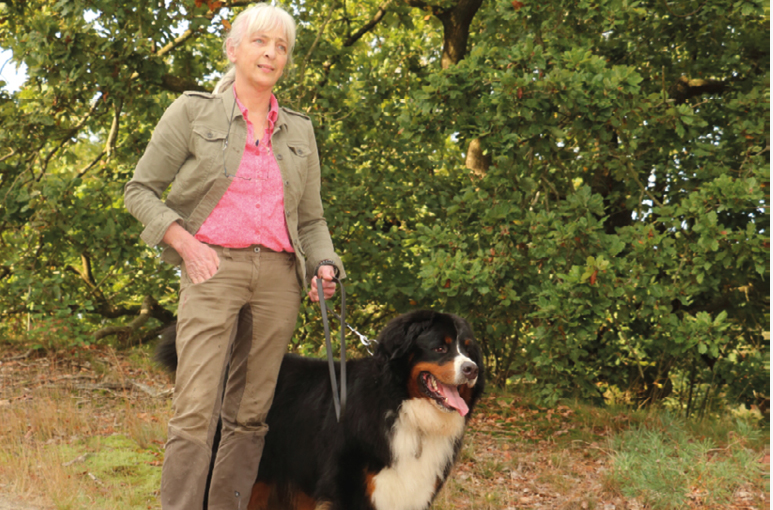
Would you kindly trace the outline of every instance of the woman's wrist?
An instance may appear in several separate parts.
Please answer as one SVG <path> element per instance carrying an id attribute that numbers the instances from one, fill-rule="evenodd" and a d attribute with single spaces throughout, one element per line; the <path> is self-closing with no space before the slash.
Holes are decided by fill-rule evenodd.
<path id="1" fill-rule="evenodd" d="M 336 265 L 334 261 L 327 259 L 326 259 L 319 262 L 316 267 L 314 273 L 315 276 L 318 276 L 319 272 L 319 269 L 323 266 L 332 266 L 335 272 L 336 279 L 339 276 L 340 272 L 339 268 Z"/>
<path id="2" fill-rule="evenodd" d="M 170 246 L 184 258 L 187 250 L 190 246 L 191 241 L 198 242 L 187 230 L 178 223 L 174 222 L 169 227 L 164 235 L 163 240 L 166 244 Z"/>

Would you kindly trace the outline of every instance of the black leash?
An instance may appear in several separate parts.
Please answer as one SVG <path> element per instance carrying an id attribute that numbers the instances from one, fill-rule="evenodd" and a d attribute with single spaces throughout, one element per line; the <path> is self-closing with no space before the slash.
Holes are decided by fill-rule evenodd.
<path id="1" fill-rule="evenodd" d="M 345 325 L 345 289 L 339 278 L 335 277 L 332 280 L 338 283 L 341 289 L 341 312 L 340 316 L 336 315 L 341 322 L 341 337 L 340 376 L 341 384 L 340 397 L 336 378 L 331 339 L 323 287 L 321 279 L 318 279 L 318 283 L 317 287 L 325 335 L 327 355 L 335 409 L 338 422 L 340 422 L 345 409 L 347 392 L 346 375 Z"/>

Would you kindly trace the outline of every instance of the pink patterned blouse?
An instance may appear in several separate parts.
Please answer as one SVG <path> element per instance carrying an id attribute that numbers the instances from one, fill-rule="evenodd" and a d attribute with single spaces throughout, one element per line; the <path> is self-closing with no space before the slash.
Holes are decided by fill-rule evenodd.
<path id="1" fill-rule="evenodd" d="M 195 235 L 196 239 L 205 243 L 232 248 L 242 248 L 259 244 L 275 251 L 294 252 L 288 233 L 284 212 L 283 182 L 280 170 L 272 150 L 271 137 L 278 114 L 278 102 L 272 94 L 268 119 L 268 125 L 260 140 L 253 145 L 250 140 L 256 140 L 253 124 L 249 120 L 247 108 L 237 99 L 237 103 L 247 123 L 248 133 L 245 151 L 233 181 L 212 212 Z"/>

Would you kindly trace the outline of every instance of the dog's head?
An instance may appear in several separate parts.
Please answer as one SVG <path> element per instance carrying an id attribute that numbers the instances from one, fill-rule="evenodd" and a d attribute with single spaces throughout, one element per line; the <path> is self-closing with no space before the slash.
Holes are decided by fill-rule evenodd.
<path id="1" fill-rule="evenodd" d="M 390 322 L 380 335 L 375 355 L 386 358 L 390 366 L 405 377 L 409 398 L 422 398 L 433 402 L 438 409 L 448 412 L 456 412 L 465 417 L 480 397 L 484 387 L 484 370 L 482 354 L 468 323 L 458 316 L 430 311 L 416 311 L 398 317 Z"/>

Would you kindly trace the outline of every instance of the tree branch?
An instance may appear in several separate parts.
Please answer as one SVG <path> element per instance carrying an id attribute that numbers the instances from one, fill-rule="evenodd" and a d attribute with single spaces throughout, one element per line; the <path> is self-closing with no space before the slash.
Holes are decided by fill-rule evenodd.
<path id="1" fill-rule="evenodd" d="M 331 8 L 326 19 L 321 26 L 314 41 L 304 57 L 299 68 L 298 79 L 298 83 L 302 83 L 306 67 L 310 58 L 319 42 L 326 27 L 332 18 L 335 11 L 338 7 L 338 3 L 336 1 Z"/>
<path id="2" fill-rule="evenodd" d="M 367 33 L 371 31 L 383 18 L 387 11 L 388 6 L 392 3 L 393 0 L 388 0 L 380 5 L 377 11 L 368 23 L 367 23 L 347 39 L 344 43 L 344 47 L 348 47 L 353 45 Z"/>
<path id="3" fill-rule="evenodd" d="M 208 91 L 194 80 L 189 78 L 178 77 L 170 74 L 165 74 L 161 80 L 161 85 L 169 91 L 181 93 L 188 90 Z M 179 36 L 149 56 L 162 57 L 166 55 L 175 49 L 183 45 L 189 40 L 200 34 L 200 32 L 190 29 L 188 29 Z M 129 79 L 133 81 L 139 77 L 139 72 L 135 71 Z M 210 11 L 205 17 L 211 20 L 214 16 L 214 12 Z"/>
<path id="4" fill-rule="evenodd" d="M 104 151 L 109 159 L 111 157 L 115 149 L 115 143 L 118 136 L 120 121 L 120 117 L 122 109 L 123 103 L 122 99 L 118 98 L 115 105 L 115 110 L 111 127 L 105 146 Z"/>
<path id="5" fill-rule="evenodd" d="M 84 281 L 91 292 L 86 298 L 95 297 L 98 302 L 98 314 L 108 317 L 113 317 L 126 315 L 129 313 L 123 313 L 112 304 L 109 301 L 99 288 L 102 282 L 98 285 L 94 278 L 91 266 L 91 260 L 85 252 L 81 254 L 82 268 L 81 270 L 72 265 L 67 266 L 67 269 L 76 274 Z"/>
<path id="6" fill-rule="evenodd" d="M 83 267 L 83 271 L 81 274 L 82 277 L 90 287 L 94 288 L 96 285 L 94 280 L 92 271 L 90 258 L 84 253 L 82 253 L 81 258 Z"/>
<path id="7" fill-rule="evenodd" d="M 685 103 L 688 99 L 705 94 L 720 94 L 725 91 L 728 85 L 726 81 L 717 80 L 695 79 L 690 79 L 685 76 L 680 76 L 669 92 L 670 97 L 678 104 Z"/>
<path id="8" fill-rule="evenodd" d="M 153 296 L 147 295 L 143 300 L 142 306 L 133 309 L 133 314 L 138 315 L 127 326 L 110 326 L 97 331 L 93 335 L 96 341 L 107 337 L 117 335 L 122 344 L 128 344 L 127 340 L 136 334 L 147 322 L 151 318 L 155 318 L 163 324 L 144 335 L 141 340 L 145 341 L 156 336 L 171 323 L 175 321 L 175 317 L 172 313 L 160 306 Z"/>
<path id="9" fill-rule="evenodd" d="M 92 162 L 88 164 L 85 168 L 78 173 L 76 178 L 81 178 L 92 168 L 104 157 L 106 153 L 103 149 L 95 158 Z"/>
<path id="10" fill-rule="evenodd" d="M 67 132 L 58 146 L 52 150 L 46 158 L 41 166 L 41 172 L 39 176 L 35 178 L 36 182 L 40 182 L 43 177 L 46 173 L 48 164 L 55 154 L 83 128 L 88 120 L 89 120 L 96 111 L 99 104 L 104 95 L 103 93 L 100 93 L 99 97 L 95 99 L 93 104 L 90 109 L 77 125 L 72 128 Z"/>
<path id="11" fill-rule="evenodd" d="M 9 158 L 15 155 L 16 153 L 16 151 L 12 148 L 8 148 L 9 151 L 10 149 L 10 153 L 4 156 L 0 157 L 0 162 L 4 161 Z"/>
<path id="12" fill-rule="evenodd" d="M 422 0 L 406 0 L 406 4 L 412 7 L 432 12 L 442 23 L 444 28 L 444 41 L 442 53 L 441 66 L 445 69 L 460 62 L 466 54 L 470 25 L 481 5 L 483 0 L 459 0 L 455 6 L 450 8 L 442 8 L 438 6 L 428 4 Z"/>
<path id="13" fill-rule="evenodd" d="M 95 340 L 98 341 L 109 336 L 116 335 L 129 336 L 133 334 L 140 328 L 150 319 L 152 308 L 157 304 L 155 300 L 152 296 L 148 295 L 144 299 L 137 316 L 128 326 L 110 326 L 97 331 L 93 335 Z"/>
<path id="14" fill-rule="evenodd" d="M 210 90 L 202 86 L 195 79 L 180 77 L 170 74 L 166 74 L 162 76 L 161 83 L 164 89 L 172 92 L 181 93 L 192 90 L 204 92 L 210 92 Z"/>
<path id="15" fill-rule="evenodd" d="M 174 49 L 181 46 L 194 36 L 198 34 L 198 32 L 191 29 L 188 29 L 175 39 L 166 44 L 166 45 L 155 52 L 155 56 L 161 57 L 172 51 Z"/>
<path id="16" fill-rule="evenodd" d="M 482 4 L 482 0 L 460 0 L 455 7 L 435 14 L 442 21 L 444 28 L 444 43 L 441 61 L 442 68 L 446 69 L 452 65 L 458 64 L 465 56 L 467 51 L 467 43 L 469 36 L 469 28 L 475 15 Z"/>
<path id="17" fill-rule="evenodd" d="M 406 0 L 406 2 L 405 2 L 408 6 L 418 8 L 426 11 L 428 10 L 432 10 L 432 7 L 428 4 L 421 0 Z"/>
<path id="18" fill-rule="evenodd" d="M 380 5 L 377 11 L 368 23 L 367 23 L 345 41 L 343 47 L 348 47 L 353 45 L 367 33 L 373 30 L 382 19 L 387 11 L 387 7 L 391 4 L 393 0 L 388 0 Z M 316 101 L 320 90 L 326 85 L 331 69 L 339 59 L 336 57 L 324 63 L 322 67 L 323 71 L 323 76 L 315 88 L 316 93 L 312 101 Z"/>

